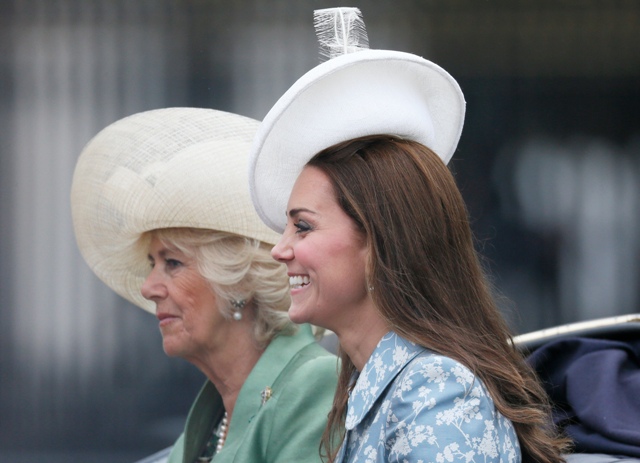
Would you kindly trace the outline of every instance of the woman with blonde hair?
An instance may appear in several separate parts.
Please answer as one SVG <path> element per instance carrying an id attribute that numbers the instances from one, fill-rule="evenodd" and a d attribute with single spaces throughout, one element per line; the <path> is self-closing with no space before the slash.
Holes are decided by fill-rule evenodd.
<path id="1" fill-rule="evenodd" d="M 342 362 L 337 391 L 323 443 L 328 462 L 484 462 L 560 463 L 567 442 L 557 435 L 550 419 L 548 401 L 535 376 L 513 344 L 508 329 L 497 308 L 475 250 L 463 199 L 446 164 L 457 147 L 464 119 L 465 101 L 457 82 L 438 65 L 412 54 L 383 50 L 370 50 L 358 9 L 338 8 L 315 12 L 320 41 L 330 59 L 305 74 L 278 100 L 259 128 L 251 155 L 250 184 L 255 209 L 266 224 L 283 235 L 272 251 L 273 258 L 286 264 L 292 284 L 290 316 L 293 321 L 311 323 L 333 330 L 340 341 Z"/>
<path id="2" fill-rule="evenodd" d="M 286 315 L 290 304 L 289 285 L 285 267 L 271 259 L 270 249 L 280 236 L 261 224 L 251 205 L 246 179 L 247 153 L 259 122 L 235 114 L 197 108 L 169 108 L 139 113 L 116 122 L 101 131 L 85 146 L 75 169 L 71 197 L 75 233 L 81 253 L 95 274 L 120 295 L 157 317 L 166 355 L 184 358 L 200 369 L 207 379 L 189 413 L 184 431 L 173 447 L 168 461 L 187 463 L 208 461 L 319 462 L 319 444 L 336 384 L 336 358 L 316 343 L 309 325 L 295 326 Z"/>

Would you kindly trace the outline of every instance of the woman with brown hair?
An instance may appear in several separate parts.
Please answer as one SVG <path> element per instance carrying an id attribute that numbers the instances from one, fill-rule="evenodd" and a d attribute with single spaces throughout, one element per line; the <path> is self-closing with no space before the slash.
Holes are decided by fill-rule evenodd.
<path id="1" fill-rule="evenodd" d="M 294 322 L 310 322 L 334 331 L 339 338 L 342 362 L 337 391 L 322 445 L 330 462 L 531 462 L 560 463 L 567 442 L 557 435 L 550 420 L 548 402 L 533 373 L 512 343 L 511 335 L 496 306 L 475 250 L 463 199 L 446 164 L 454 153 L 461 132 L 465 105 L 460 87 L 448 73 L 433 63 L 411 54 L 363 49 L 364 37 L 348 38 L 342 31 L 353 30 L 361 34 L 364 29 L 356 9 L 321 10 L 315 20 L 318 31 L 340 31 L 332 49 L 348 50 L 308 72 L 285 93 L 264 120 L 254 141 L 250 170 L 250 184 L 254 206 L 267 225 L 284 234 L 272 251 L 274 258 L 287 265 L 293 302 L 288 314 Z"/>

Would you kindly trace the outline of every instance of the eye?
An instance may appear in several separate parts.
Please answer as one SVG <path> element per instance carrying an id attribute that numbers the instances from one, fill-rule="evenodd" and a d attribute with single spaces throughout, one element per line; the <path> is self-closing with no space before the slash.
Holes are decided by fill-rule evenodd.
<path id="1" fill-rule="evenodd" d="M 308 223 L 303 220 L 298 220 L 300 221 L 293 223 L 296 228 L 296 233 L 299 234 L 307 232 L 312 230 L 312 227 Z"/>
<path id="2" fill-rule="evenodd" d="M 179 261 L 175 259 L 165 259 L 165 264 L 167 269 L 175 269 L 181 266 L 182 266 L 182 262 Z"/>

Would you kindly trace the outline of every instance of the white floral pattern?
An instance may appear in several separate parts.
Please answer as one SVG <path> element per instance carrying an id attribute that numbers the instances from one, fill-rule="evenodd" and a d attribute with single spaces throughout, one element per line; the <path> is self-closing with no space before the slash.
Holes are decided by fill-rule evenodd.
<path id="1" fill-rule="evenodd" d="M 360 374 L 354 377 L 355 385 L 349 398 L 346 422 L 347 435 L 338 454 L 337 462 L 346 463 L 521 463 L 521 454 L 519 444 L 512 423 L 498 412 L 484 385 L 470 370 L 458 362 L 416 345 L 391 332 L 383 337 Z"/>

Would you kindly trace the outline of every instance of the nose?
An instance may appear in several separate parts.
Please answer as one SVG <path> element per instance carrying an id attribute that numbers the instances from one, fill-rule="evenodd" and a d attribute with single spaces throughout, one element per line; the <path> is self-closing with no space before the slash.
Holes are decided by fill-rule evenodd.
<path id="1" fill-rule="evenodd" d="M 292 246 L 291 246 L 287 235 L 282 235 L 282 236 L 276 245 L 272 248 L 271 253 L 272 257 L 277 261 L 284 263 L 293 259 L 294 255 Z"/>
<path id="2" fill-rule="evenodd" d="M 167 293 L 167 289 L 155 267 L 149 274 L 143 283 L 141 287 L 141 293 L 144 298 L 148 300 L 155 301 L 162 298 L 166 297 Z"/>

